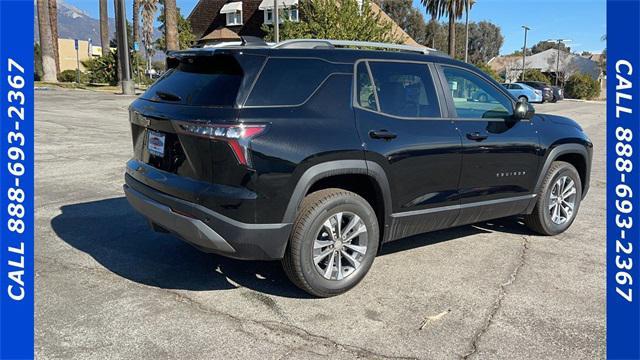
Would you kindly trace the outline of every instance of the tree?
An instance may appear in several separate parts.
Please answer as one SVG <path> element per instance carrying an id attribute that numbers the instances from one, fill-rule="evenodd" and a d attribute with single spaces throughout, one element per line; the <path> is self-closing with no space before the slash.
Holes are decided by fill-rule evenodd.
<path id="1" fill-rule="evenodd" d="M 139 0 L 141 9 L 142 21 L 142 41 L 144 45 L 147 57 L 151 57 L 153 50 L 153 41 L 154 23 L 155 15 L 157 11 L 157 0 Z"/>
<path id="2" fill-rule="evenodd" d="M 364 0 L 362 4 L 362 12 L 356 0 L 308 0 L 301 3 L 301 11 L 305 21 L 293 22 L 285 20 L 280 29 L 280 40 L 299 38 L 319 38 L 345 40 L 353 40 L 397 43 L 400 40 L 393 35 L 392 24 L 381 19 L 381 15 L 373 13 L 370 9 L 368 0 Z M 263 29 L 266 33 L 265 40 L 273 41 L 273 27 L 264 25 Z"/>
<path id="3" fill-rule="evenodd" d="M 425 26 L 425 41 L 426 45 L 432 48 L 440 50 L 446 52 L 447 43 L 448 35 L 446 28 L 433 17 Z"/>
<path id="4" fill-rule="evenodd" d="M 43 80 L 49 82 L 57 82 L 57 75 L 56 64 L 54 56 L 55 56 L 52 41 L 51 26 L 49 14 L 49 5 L 47 0 L 37 0 L 38 26 L 40 45 L 42 57 L 43 71 Z"/>
<path id="5" fill-rule="evenodd" d="M 469 23 L 469 61 L 474 64 L 487 62 L 492 58 L 499 55 L 499 51 L 504 41 L 500 28 L 494 24 L 486 21 L 482 21 L 478 23 Z"/>
<path id="6" fill-rule="evenodd" d="M 133 29 L 133 40 L 134 42 L 139 44 L 140 40 L 140 29 L 139 25 L 140 21 L 139 19 L 140 11 L 140 0 L 133 0 L 133 10 L 132 19 L 133 25 L 132 23 Z"/>
<path id="7" fill-rule="evenodd" d="M 376 2 L 387 15 L 396 23 L 412 38 L 417 42 L 424 45 L 426 41 L 426 30 L 424 17 L 422 15 L 416 8 L 414 8 L 411 0 L 376 0 Z"/>
<path id="8" fill-rule="evenodd" d="M 195 37 L 192 32 L 191 23 L 182 16 L 180 12 L 180 8 L 177 8 L 178 33 L 178 37 L 179 49 L 185 49 L 191 47 L 192 43 L 195 41 Z M 160 25 L 160 29 L 162 33 L 161 37 L 156 40 L 155 44 L 156 48 L 164 51 L 168 50 L 165 44 L 166 38 L 164 34 L 164 25 Z M 162 14 L 158 17 L 158 21 L 163 24 L 165 19 L 164 14 Z"/>
<path id="9" fill-rule="evenodd" d="M 497 25 L 486 21 L 478 22 L 469 22 L 469 62 L 475 64 L 488 62 L 492 58 L 498 55 L 504 40 L 501 30 Z M 448 29 L 446 24 L 442 24 L 434 20 L 426 24 L 425 44 L 436 49 L 445 49 L 448 45 Z M 464 40 L 465 36 L 463 23 L 456 23 L 456 58 L 464 58 Z"/>
<path id="10" fill-rule="evenodd" d="M 99 6 L 100 12 L 99 10 L 100 26 L 100 39 L 102 51 L 102 55 L 104 56 L 110 51 L 109 44 L 109 38 L 108 17 L 108 13 L 107 0 L 99 0 Z"/>
<path id="11" fill-rule="evenodd" d="M 536 54 L 545 51 L 549 49 L 557 49 L 558 47 L 558 42 L 554 41 L 541 41 L 536 44 L 532 46 L 531 50 L 532 54 Z M 563 42 L 560 42 L 559 49 L 566 52 L 571 52 L 571 48 L 566 46 Z"/>
<path id="12" fill-rule="evenodd" d="M 435 14 L 437 18 L 444 16 L 448 16 L 448 28 L 449 32 L 448 43 L 448 52 L 450 56 L 455 57 L 456 53 L 456 20 L 460 18 L 463 14 L 468 1 L 470 7 L 472 3 L 471 0 L 421 0 L 423 5 L 425 5 L 429 14 Z"/>
<path id="13" fill-rule="evenodd" d="M 51 29 L 52 43 L 53 47 L 57 73 L 61 72 L 60 71 L 60 64 L 58 42 L 58 31 L 57 8 L 57 0 L 48 0 L 49 12 L 50 21 Z"/>
<path id="14" fill-rule="evenodd" d="M 176 0 L 163 0 L 164 16 L 164 33 L 166 41 L 166 50 L 178 50 L 180 47 L 178 37 L 178 25 L 177 20 L 178 16 L 178 12 L 176 4 Z"/>

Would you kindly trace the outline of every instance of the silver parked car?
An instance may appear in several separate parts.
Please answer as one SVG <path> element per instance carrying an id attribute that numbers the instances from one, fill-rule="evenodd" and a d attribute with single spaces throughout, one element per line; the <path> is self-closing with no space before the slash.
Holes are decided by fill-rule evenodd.
<path id="1" fill-rule="evenodd" d="M 543 96 L 542 91 L 533 88 L 525 84 L 519 83 L 504 83 L 503 86 L 513 95 L 520 100 L 524 100 L 528 102 L 537 103 L 543 103 Z"/>

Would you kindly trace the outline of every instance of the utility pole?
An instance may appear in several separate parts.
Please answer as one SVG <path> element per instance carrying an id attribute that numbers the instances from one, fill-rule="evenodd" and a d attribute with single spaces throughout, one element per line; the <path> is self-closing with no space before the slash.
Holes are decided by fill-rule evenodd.
<path id="1" fill-rule="evenodd" d="M 529 30 L 532 30 L 530 28 L 525 25 L 521 26 L 524 30 L 524 36 L 523 55 L 522 70 L 521 77 L 521 81 L 525 81 L 525 73 L 526 59 L 527 39 L 527 34 Z"/>
<path id="2" fill-rule="evenodd" d="M 277 44 L 279 41 L 279 23 L 278 4 L 278 0 L 274 0 L 273 2 L 274 6 L 272 20 L 273 20 L 274 28 L 274 39 Z"/>
<path id="3" fill-rule="evenodd" d="M 465 55 L 464 59 L 465 63 L 468 63 L 468 56 L 469 36 L 469 4 L 471 0 L 465 0 Z"/>
<path id="4" fill-rule="evenodd" d="M 80 66 L 79 57 L 79 43 L 78 39 L 74 39 L 74 45 L 76 52 L 76 66 L 77 64 L 76 73 L 76 81 L 79 85 L 80 83 L 80 71 L 79 64 Z"/>
<path id="5" fill-rule="evenodd" d="M 555 82 L 555 86 L 558 86 L 559 72 L 559 60 L 560 48 L 560 44 L 564 42 L 568 42 L 572 40 L 564 39 L 556 39 L 554 40 L 547 40 L 549 41 L 556 41 L 557 43 L 557 49 L 556 65 Z"/>
<path id="6" fill-rule="evenodd" d="M 118 46 L 119 61 L 122 77 L 122 93 L 125 95 L 135 95 L 135 87 L 131 77 L 128 45 L 127 41 L 126 18 L 126 12 L 124 0 L 116 0 L 117 7 L 116 16 L 117 14 L 116 23 L 116 27 Z"/>

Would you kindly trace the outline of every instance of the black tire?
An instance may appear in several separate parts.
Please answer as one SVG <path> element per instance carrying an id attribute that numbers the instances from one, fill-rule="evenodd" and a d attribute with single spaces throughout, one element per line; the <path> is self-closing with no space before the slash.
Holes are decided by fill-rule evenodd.
<path id="1" fill-rule="evenodd" d="M 282 262 L 283 267 L 289 279 L 297 286 L 310 294 L 320 297 L 328 297 L 342 294 L 357 285 L 364 277 L 369 270 L 377 253 L 379 244 L 379 230 L 376 214 L 368 202 L 357 194 L 342 189 L 332 188 L 318 191 L 308 195 L 303 200 L 292 228 L 288 246 Z M 331 217 L 340 212 L 347 212 L 358 216 L 366 228 L 367 247 L 358 267 L 344 278 L 340 280 L 325 278 L 316 267 L 314 260 L 314 244 L 324 223 Z"/>
<path id="2" fill-rule="evenodd" d="M 521 101 L 528 102 L 528 98 L 526 96 L 522 95 L 517 98 Z"/>
<path id="3" fill-rule="evenodd" d="M 551 101 L 552 103 L 556 103 L 558 100 L 556 96 L 554 96 Z"/>
<path id="4" fill-rule="evenodd" d="M 560 161 L 555 161 L 550 166 L 544 179 L 541 187 L 537 195 L 537 203 L 531 214 L 525 216 L 524 221 L 527 226 L 532 230 L 543 235 L 555 235 L 563 232 L 569 228 L 575 219 L 579 210 L 582 194 L 582 186 L 580 177 L 574 166 L 566 162 Z M 563 224 L 558 224 L 553 221 L 550 213 L 551 199 L 551 194 L 554 184 L 565 176 L 574 181 L 576 192 L 574 199 L 574 207 L 571 215 Z"/>

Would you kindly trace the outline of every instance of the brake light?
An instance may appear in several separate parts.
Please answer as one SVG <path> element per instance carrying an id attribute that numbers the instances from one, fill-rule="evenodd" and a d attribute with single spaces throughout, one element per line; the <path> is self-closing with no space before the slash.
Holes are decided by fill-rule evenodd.
<path id="1" fill-rule="evenodd" d="M 191 135 L 227 142 L 239 163 L 245 166 L 251 166 L 248 151 L 250 140 L 266 130 L 266 124 L 241 124 L 235 125 L 217 124 L 190 122 L 177 122 L 179 131 Z"/>

